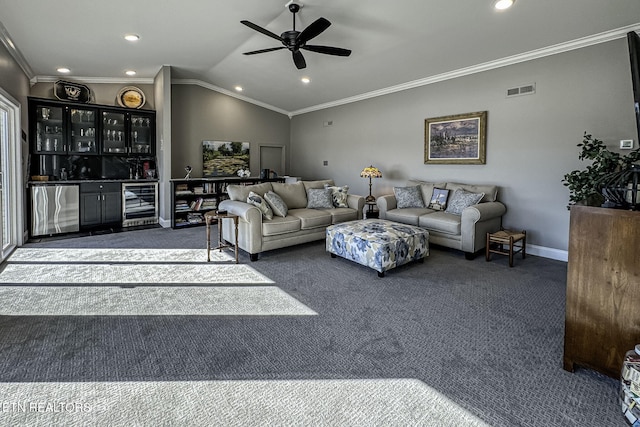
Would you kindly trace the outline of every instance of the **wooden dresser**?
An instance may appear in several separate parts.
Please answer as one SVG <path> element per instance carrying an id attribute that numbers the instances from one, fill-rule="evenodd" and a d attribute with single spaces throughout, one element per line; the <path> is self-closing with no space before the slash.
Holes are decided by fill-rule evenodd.
<path id="1" fill-rule="evenodd" d="M 640 342 L 640 212 L 584 206 L 571 206 L 567 284 L 564 351 L 563 364 L 565 370 L 573 372 L 575 365 L 593 369 L 614 378 L 618 378 L 625 353 Z"/>

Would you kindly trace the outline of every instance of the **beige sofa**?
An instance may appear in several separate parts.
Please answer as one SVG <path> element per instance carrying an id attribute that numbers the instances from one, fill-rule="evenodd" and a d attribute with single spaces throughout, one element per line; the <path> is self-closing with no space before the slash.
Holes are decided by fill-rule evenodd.
<path id="1" fill-rule="evenodd" d="M 407 182 L 407 187 L 419 186 L 420 191 L 425 207 L 412 207 L 398 208 L 398 202 L 394 194 L 378 197 L 377 202 L 380 218 L 413 225 L 419 226 L 428 230 L 430 243 L 464 251 L 467 259 L 473 259 L 476 252 L 486 247 L 486 233 L 500 230 L 502 222 L 502 217 L 506 211 L 505 205 L 497 200 L 498 192 L 498 187 L 493 185 L 475 185 L 455 183 L 431 183 L 413 180 Z M 454 192 L 459 189 L 472 193 L 484 193 L 480 202 L 471 206 L 461 209 L 461 215 L 428 208 L 434 188 L 449 190 L 448 201 L 451 202 Z"/>
<path id="2" fill-rule="evenodd" d="M 252 261 L 256 261 L 261 252 L 313 241 L 326 239 L 326 226 L 346 221 L 361 219 L 364 206 L 364 197 L 350 194 L 347 195 L 346 203 L 349 207 L 308 208 L 307 192 L 311 189 L 324 189 L 326 184 L 334 187 L 333 179 L 319 181 L 302 181 L 291 183 L 268 182 L 249 186 L 237 185 L 229 185 L 227 189 L 230 199 L 220 202 L 219 209 L 239 216 L 238 244 L 239 248 L 249 253 Z M 269 190 L 277 194 L 286 204 L 288 210 L 285 217 L 275 215 L 270 219 L 265 218 L 262 211 L 257 207 L 246 202 L 251 191 L 263 197 Z M 229 242 L 235 242 L 235 228 L 232 221 L 222 221 L 222 229 L 223 239 Z"/>

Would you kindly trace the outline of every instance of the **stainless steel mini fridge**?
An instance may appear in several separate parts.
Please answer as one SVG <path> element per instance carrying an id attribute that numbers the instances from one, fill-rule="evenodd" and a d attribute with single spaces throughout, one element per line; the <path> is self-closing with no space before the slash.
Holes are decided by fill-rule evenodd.
<path id="1" fill-rule="evenodd" d="M 79 231 L 79 185 L 71 185 L 55 184 L 53 185 L 35 185 L 31 186 L 31 236 L 49 235 Z"/>

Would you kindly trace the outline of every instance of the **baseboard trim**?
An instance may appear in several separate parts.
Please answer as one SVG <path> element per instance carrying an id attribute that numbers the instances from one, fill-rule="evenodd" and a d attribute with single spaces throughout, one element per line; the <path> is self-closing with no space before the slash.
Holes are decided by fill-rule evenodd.
<path id="1" fill-rule="evenodd" d="M 527 244 L 526 248 L 527 254 L 566 262 L 568 261 L 568 251 L 551 248 L 540 246 Z"/>
<path id="2" fill-rule="evenodd" d="M 159 225 L 164 228 L 170 228 L 171 226 L 171 220 L 167 220 L 163 218 L 159 218 Z"/>

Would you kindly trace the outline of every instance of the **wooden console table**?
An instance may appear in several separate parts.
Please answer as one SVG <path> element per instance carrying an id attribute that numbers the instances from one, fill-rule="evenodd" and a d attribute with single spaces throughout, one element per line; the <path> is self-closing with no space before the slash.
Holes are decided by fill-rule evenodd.
<path id="1" fill-rule="evenodd" d="M 593 369 L 614 378 L 618 379 L 625 353 L 640 342 L 640 212 L 595 207 L 571 206 L 569 246 L 563 368 L 571 373 L 576 365 Z"/>

